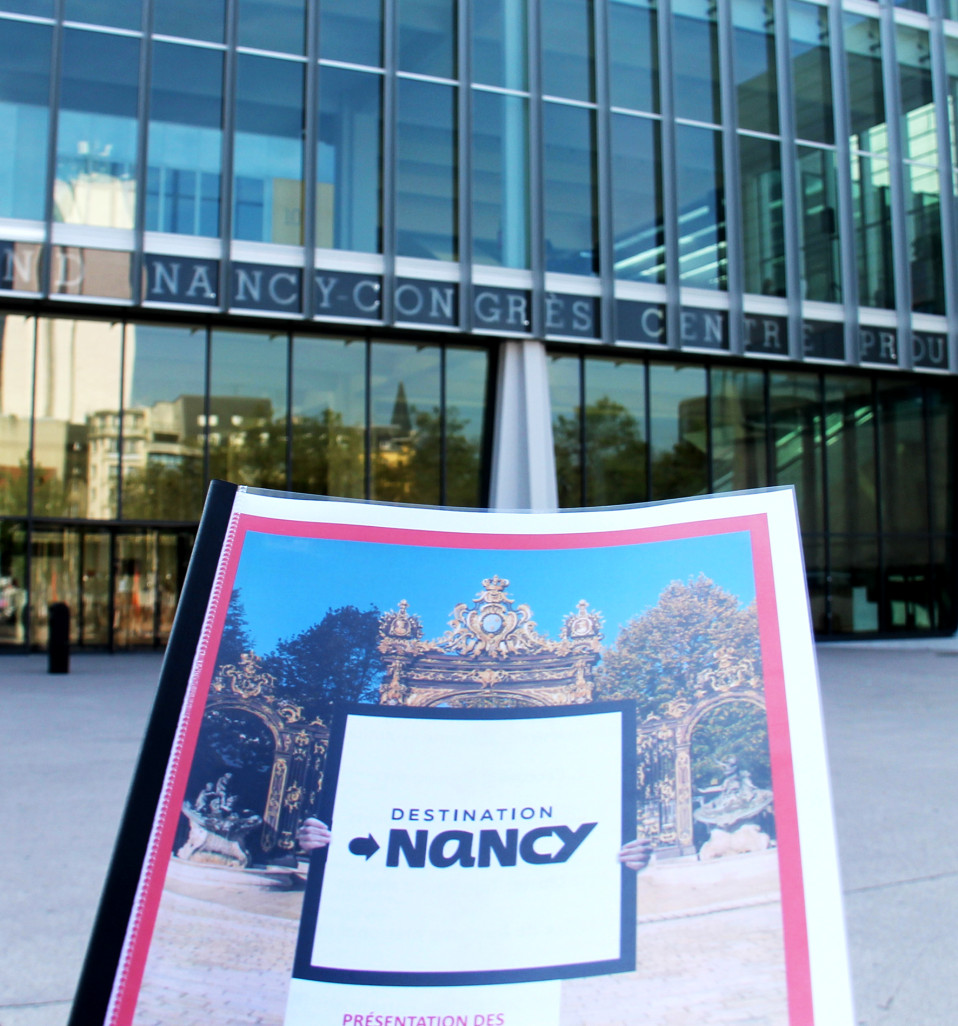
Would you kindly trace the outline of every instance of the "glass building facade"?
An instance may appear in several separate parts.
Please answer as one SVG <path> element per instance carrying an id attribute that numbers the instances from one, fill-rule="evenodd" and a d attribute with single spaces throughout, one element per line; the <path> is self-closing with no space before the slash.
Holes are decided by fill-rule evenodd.
<path id="1" fill-rule="evenodd" d="M 44 646 L 49 602 L 68 602 L 75 644 L 118 648 L 162 644 L 169 630 L 208 479 L 338 496 L 474 507 L 497 503 L 496 476 L 511 464 L 548 466 L 554 503 L 570 508 L 784 484 L 796 486 L 815 627 L 821 637 L 955 631 L 956 387 L 958 348 L 958 1 L 882 0 L 230 0 L 0 0 L 0 649 Z M 517 387 L 548 429 L 545 443 L 502 433 Z M 540 380 L 509 371 L 514 351 L 539 368 Z"/>

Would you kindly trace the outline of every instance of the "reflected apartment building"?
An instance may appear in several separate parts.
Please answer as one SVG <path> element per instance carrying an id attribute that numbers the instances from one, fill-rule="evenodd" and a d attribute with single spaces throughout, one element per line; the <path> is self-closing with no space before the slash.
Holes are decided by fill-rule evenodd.
<path id="1" fill-rule="evenodd" d="M 958 0 L 361 0 L 0 0 L 0 650 L 45 646 L 48 603 L 68 602 L 75 645 L 118 648 L 164 644 L 210 478 L 316 494 L 459 506 L 603 506 L 782 484 L 796 487 L 815 628 L 820 637 L 909 635 L 955 631 L 955 374 L 958 369 L 958 166 Z"/>

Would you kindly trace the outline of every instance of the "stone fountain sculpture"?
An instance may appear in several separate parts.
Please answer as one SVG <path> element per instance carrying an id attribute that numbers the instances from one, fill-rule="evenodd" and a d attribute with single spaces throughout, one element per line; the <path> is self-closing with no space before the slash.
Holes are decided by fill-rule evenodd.
<path id="1" fill-rule="evenodd" d="M 183 812 L 189 822 L 190 832 L 187 840 L 176 853 L 178 858 L 197 863 L 246 869 L 250 864 L 251 858 L 245 842 L 246 836 L 263 822 L 262 817 L 245 810 L 240 814 L 233 809 L 238 796 L 228 791 L 232 773 L 225 773 L 213 784 L 208 782 L 200 792 L 194 802 L 184 801 Z"/>

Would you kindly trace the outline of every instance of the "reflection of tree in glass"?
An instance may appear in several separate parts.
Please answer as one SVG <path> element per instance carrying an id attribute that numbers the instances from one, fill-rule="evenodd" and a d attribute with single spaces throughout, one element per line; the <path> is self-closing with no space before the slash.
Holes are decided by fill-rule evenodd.
<path id="1" fill-rule="evenodd" d="M 581 408 L 577 407 L 573 415 L 558 415 L 553 424 L 560 506 L 611 505 L 646 500 L 646 471 L 647 447 L 639 421 L 621 404 L 606 396 L 586 405 L 584 426 L 581 421 Z M 580 478 L 582 461 L 583 428 L 585 451 L 585 496 L 581 494 Z"/>
<path id="2" fill-rule="evenodd" d="M 614 645 L 607 649 L 596 675 L 596 698 L 600 699 L 635 699 L 640 720 L 651 714 L 661 715 L 668 703 L 679 697 L 693 704 L 712 682 L 734 681 L 739 685 L 761 687 L 761 667 L 757 617 L 754 603 L 742 608 L 737 598 L 702 574 L 686 583 L 674 581 L 661 593 L 657 605 L 623 626 Z"/>
<path id="3" fill-rule="evenodd" d="M 663 451 L 653 459 L 652 470 L 653 496 L 657 499 L 679 498 L 692 495 L 703 494 L 707 489 L 707 459 L 705 451 L 686 439 L 680 439 L 671 450 Z"/>
<path id="4" fill-rule="evenodd" d="M 317 417 L 295 416 L 293 422 L 292 467 L 291 487 L 293 491 L 313 494 L 359 498 L 364 496 L 364 430 L 360 427 L 344 425 L 342 414 L 327 407 Z"/>
<path id="5" fill-rule="evenodd" d="M 190 520 L 198 518 L 202 509 L 204 485 L 202 474 L 202 460 L 197 456 L 185 456 L 174 463 L 153 461 L 148 459 L 145 467 L 133 469 L 123 475 L 123 515 L 127 519 Z"/>

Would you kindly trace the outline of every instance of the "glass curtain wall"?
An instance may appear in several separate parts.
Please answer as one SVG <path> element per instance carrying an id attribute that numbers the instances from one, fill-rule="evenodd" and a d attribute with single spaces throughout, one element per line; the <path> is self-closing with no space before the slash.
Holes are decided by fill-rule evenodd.
<path id="1" fill-rule="evenodd" d="M 553 353 L 550 366 L 554 438 L 561 506 L 568 507 L 678 498 L 707 492 L 780 485 L 795 486 L 815 628 L 821 636 L 954 630 L 956 617 L 953 530 L 954 386 L 942 381 L 879 377 L 862 373 L 775 370 Z"/>

